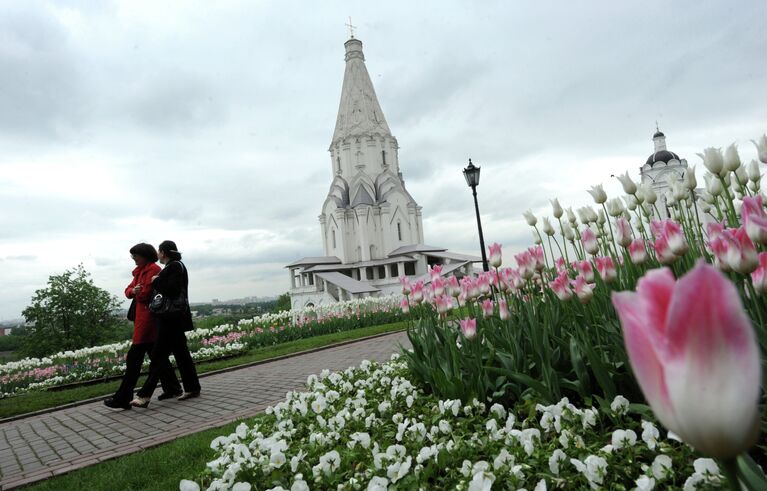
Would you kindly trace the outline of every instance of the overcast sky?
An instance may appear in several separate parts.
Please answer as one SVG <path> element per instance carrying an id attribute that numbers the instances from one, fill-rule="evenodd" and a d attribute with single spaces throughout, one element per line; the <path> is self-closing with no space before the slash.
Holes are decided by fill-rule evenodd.
<path id="1" fill-rule="evenodd" d="M 127 250 L 138 241 L 176 240 L 190 269 L 192 301 L 283 293 L 290 283 L 284 265 L 303 256 L 322 255 L 318 217 L 333 174 L 328 149 L 335 122 L 343 76 L 347 17 L 351 15 L 384 114 L 400 145 L 400 162 L 408 190 L 423 208 L 426 243 L 478 255 L 472 199 L 461 172 L 469 157 L 482 168 L 479 196 L 486 241 L 503 243 L 506 256 L 531 242 L 521 212 L 549 213 L 548 198 L 558 197 L 564 206 L 588 204 L 588 187 L 602 182 L 613 196 L 621 189 L 611 175 L 630 170 L 638 179 L 638 169 L 650 153 L 657 119 L 671 149 L 695 165 L 702 148 L 737 142 L 744 161 L 756 156 L 750 140 L 767 131 L 767 33 L 767 2 L 759 1 L 422 2 L 404 1 L 374 2 L 220 1 L 144 2 L 4 0 L 0 10 L 0 319 L 16 318 L 49 276 L 83 263 L 98 285 L 121 297 L 133 266 Z"/>

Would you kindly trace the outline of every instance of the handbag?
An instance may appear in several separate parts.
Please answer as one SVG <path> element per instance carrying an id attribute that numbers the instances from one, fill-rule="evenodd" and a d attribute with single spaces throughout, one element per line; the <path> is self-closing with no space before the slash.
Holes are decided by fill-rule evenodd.
<path id="1" fill-rule="evenodd" d="M 154 295 L 148 306 L 150 312 L 154 315 L 162 318 L 169 317 L 190 312 L 190 309 L 187 296 L 186 291 L 182 289 L 176 297 L 168 297 L 159 292 Z M 185 270 L 183 263 L 179 263 Z"/>
<path id="2" fill-rule="evenodd" d="M 135 321 L 136 311 L 136 302 L 135 298 L 133 298 L 131 303 L 127 312 L 127 316 L 126 316 L 129 321 Z"/>

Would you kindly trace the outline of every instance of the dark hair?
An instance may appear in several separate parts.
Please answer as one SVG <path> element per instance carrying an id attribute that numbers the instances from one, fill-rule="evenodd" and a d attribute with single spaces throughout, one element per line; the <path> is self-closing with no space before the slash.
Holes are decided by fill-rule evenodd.
<path id="1" fill-rule="evenodd" d="M 142 257 L 148 261 L 153 263 L 158 261 L 158 256 L 157 252 L 154 247 L 150 244 L 146 243 L 138 243 L 132 247 L 129 251 L 132 255 L 136 255 Z"/>
<path id="2" fill-rule="evenodd" d="M 164 240 L 157 248 L 172 260 L 181 260 L 182 256 L 180 252 L 177 249 L 177 247 L 174 241 Z"/>

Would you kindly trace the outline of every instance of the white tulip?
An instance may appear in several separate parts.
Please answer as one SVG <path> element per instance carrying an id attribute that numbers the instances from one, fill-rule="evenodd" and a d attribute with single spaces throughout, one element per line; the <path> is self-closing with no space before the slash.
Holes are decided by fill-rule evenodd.
<path id="1" fill-rule="evenodd" d="M 747 170 L 748 175 L 749 179 L 753 182 L 757 182 L 761 179 L 761 175 L 758 161 L 752 159 L 748 165 Z"/>
<path id="2" fill-rule="evenodd" d="M 572 209 L 572 207 L 567 207 L 569 208 L 565 211 L 567 212 L 568 220 L 569 221 L 571 225 L 575 225 L 577 222 L 576 216 Z"/>
<path id="3" fill-rule="evenodd" d="M 757 149 L 758 155 L 759 160 L 763 163 L 767 164 L 767 134 L 760 136 L 759 141 L 752 140 Z"/>
<path id="4" fill-rule="evenodd" d="M 612 217 L 616 217 L 621 216 L 624 210 L 623 203 L 619 198 L 615 198 L 607 201 L 606 206 L 608 214 Z"/>
<path id="5" fill-rule="evenodd" d="M 542 242 L 540 237 L 536 230 L 533 229 L 532 231 L 532 235 L 533 241 L 535 244 L 540 245 Z"/>
<path id="6" fill-rule="evenodd" d="M 625 200 L 626 207 L 628 210 L 633 211 L 635 210 L 638 204 L 637 200 L 635 196 L 636 195 L 628 195 L 623 197 L 624 202 Z"/>
<path id="7" fill-rule="evenodd" d="M 718 178 L 710 174 L 704 175 L 704 180 L 706 184 L 706 189 L 709 194 L 715 197 L 720 196 L 723 192 L 723 187 L 721 182 Z"/>
<path id="8" fill-rule="evenodd" d="M 616 176 L 619 181 L 621 182 L 623 189 L 626 194 L 632 195 L 637 192 L 637 186 L 629 176 L 627 171 L 625 174 Z"/>
<path id="9" fill-rule="evenodd" d="M 723 160 L 724 168 L 728 171 L 733 172 L 741 167 L 741 162 L 735 143 L 733 143 L 727 147 L 724 153 Z"/>
<path id="10" fill-rule="evenodd" d="M 691 166 L 685 174 L 685 185 L 688 190 L 694 190 L 697 186 L 697 182 L 695 172 L 696 170 L 696 166 Z"/>
<path id="11" fill-rule="evenodd" d="M 596 204 L 604 204 L 607 200 L 607 196 L 601 184 L 594 186 L 592 186 L 591 190 L 588 190 L 589 193 L 593 198 Z"/>
<path id="12" fill-rule="evenodd" d="M 546 235 L 552 237 L 555 233 L 555 231 L 548 218 L 549 217 L 544 217 L 543 220 L 543 230 Z"/>
<path id="13" fill-rule="evenodd" d="M 748 173 L 745 167 L 743 165 L 734 171 L 735 175 L 739 184 L 744 185 L 748 182 Z"/>
<path id="14" fill-rule="evenodd" d="M 603 210 L 599 209 L 597 217 L 595 221 L 600 225 L 604 225 L 607 221 L 606 217 Z"/>
<path id="15" fill-rule="evenodd" d="M 644 201 L 651 205 L 656 203 L 657 199 L 657 195 L 651 185 L 647 183 L 642 185 L 642 193 L 644 196 Z"/>
<path id="16" fill-rule="evenodd" d="M 562 228 L 563 229 L 563 233 L 565 237 L 568 241 L 573 242 L 575 239 L 575 235 L 572 228 L 569 224 L 565 223 Z"/>
<path id="17" fill-rule="evenodd" d="M 553 210 L 553 214 L 555 218 L 560 219 L 563 215 L 564 211 L 559 203 L 557 198 L 550 200 Z"/>
<path id="18" fill-rule="evenodd" d="M 705 149 L 703 154 L 697 154 L 703 161 L 705 166 L 712 174 L 717 175 L 721 174 L 724 168 L 724 163 L 721 149 L 710 147 Z"/>
<path id="19" fill-rule="evenodd" d="M 523 213 L 523 215 L 527 222 L 529 226 L 535 226 L 537 223 L 537 218 L 533 214 L 531 210 L 527 210 L 527 211 Z"/>

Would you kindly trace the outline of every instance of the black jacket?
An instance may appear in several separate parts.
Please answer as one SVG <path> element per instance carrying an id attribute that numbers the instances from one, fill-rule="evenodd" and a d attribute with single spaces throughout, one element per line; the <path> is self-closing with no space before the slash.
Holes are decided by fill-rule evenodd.
<path id="1" fill-rule="evenodd" d="M 166 265 L 152 284 L 153 289 L 157 292 L 162 293 L 164 297 L 177 298 L 183 291 L 188 303 L 188 273 L 186 267 L 178 260 L 172 260 Z M 185 331 L 193 330 L 191 312 L 188 308 L 186 312 L 179 316 L 168 319 L 164 319 L 163 326 L 181 327 Z"/>

